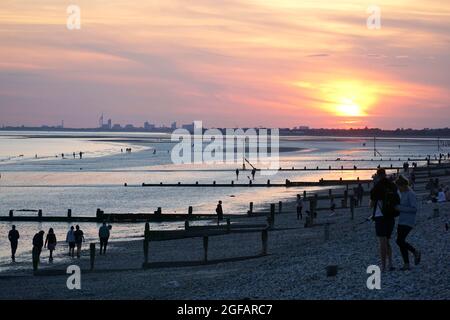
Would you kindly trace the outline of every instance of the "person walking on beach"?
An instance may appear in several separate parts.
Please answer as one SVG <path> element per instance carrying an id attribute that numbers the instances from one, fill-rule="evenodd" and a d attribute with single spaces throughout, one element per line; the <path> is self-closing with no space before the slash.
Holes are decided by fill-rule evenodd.
<path id="1" fill-rule="evenodd" d="M 10 242 L 11 248 L 11 256 L 12 262 L 15 262 L 15 256 L 17 249 L 18 245 L 18 241 L 20 237 L 20 235 L 15 225 L 12 225 L 12 229 L 10 230 L 8 234 L 8 238 Z"/>
<path id="2" fill-rule="evenodd" d="M 44 245 L 44 247 L 47 247 L 50 253 L 49 257 L 49 261 L 50 263 L 53 262 L 53 252 L 55 249 L 57 242 L 56 236 L 54 232 L 53 228 L 50 228 L 47 234 L 46 239 Z"/>
<path id="3" fill-rule="evenodd" d="M 222 201 L 219 201 L 217 205 L 216 210 L 218 221 L 218 223 L 223 220 L 223 214 Z"/>
<path id="4" fill-rule="evenodd" d="M 252 178 L 252 180 L 255 180 L 256 169 L 254 167 L 251 172 Z"/>
<path id="5" fill-rule="evenodd" d="M 38 268 L 38 267 L 40 260 L 40 255 L 42 251 L 42 248 L 44 244 L 44 236 L 45 232 L 41 230 L 42 231 L 40 231 L 34 235 L 32 242 L 33 245 L 32 252 L 33 269 L 35 272 Z"/>
<path id="6" fill-rule="evenodd" d="M 238 180 L 239 176 L 239 169 L 236 169 L 235 174 L 236 172 L 236 180 Z"/>
<path id="7" fill-rule="evenodd" d="M 375 228 L 379 243 L 382 271 L 386 271 L 386 259 L 388 263 L 388 270 L 391 271 L 395 270 L 392 264 L 392 249 L 390 245 L 390 240 L 395 224 L 395 217 L 398 216 L 398 212 L 395 207 L 400 204 L 400 199 L 396 185 L 391 180 L 387 178 L 385 170 L 381 168 L 377 170 L 377 182 L 371 191 L 370 197 L 371 201 L 371 205 L 373 208 L 373 213 L 372 217 L 375 222 Z"/>
<path id="8" fill-rule="evenodd" d="M 104 254 L 106 254 L 106 249 L 110 235 L 110 226 L 107 226 L 105 221 L 99 229 L 100 248 L 100 255 Z"/>
<path id="9" fill-rule="evenodd" d="M 334 199 L 334 197 L 331 197 L 330 202 L 330 210 L 331 212 L 330 216 L 334 216 L 336 215 L 335 208 L 336 210 L 336 205 Z"/>
<path id="10" fill-rule="evenodd" d="M 297 220 L 301 219 L 302 220 L 303 203 L 303 200 L 299 193 L 298 195 L 297 193 L 296 207 L 297 213 Z"/>
<path id="11" fill-rule="evenodd" d="M 77 258 L 80 258 L 81 250 L 83 241 L 85 240 L 83 231 L 80 229 L 79 225 L 76 225 L 74 233 L 75 240 L 75 244 L 77 249 L 76 256 L 77 254 Z"/>
<path id="12" fill-rule="evenodd" d="M 402 176 L 397 179 L 396 184 L 401 194 L 400 199 L 400 204 L 395 207 L 400 212 L 397 230 L 397 238 L 396 242 L 399 247 L 403 259 L 404 265 L 400 270 L 405 271 L 410 270 L 409 257 L 409 251 L 414 255 L 414 261 L 416 265 L 420 263 L 421 257 L 421 253 L 405 240 L 415 224 L 415 219 L 417 211 L 417 198 L 415 193 L 410 189 L 408 180 Z"/>
<path id="13" fill-rule="evenodd" d="M 72 258 L 74 257 L 75 241 L 74 227 L 72 225 L 70 229 L 67 233 L 66 240 L 67 244 L 68 242 L 69 250 L 69 254 Z"/>

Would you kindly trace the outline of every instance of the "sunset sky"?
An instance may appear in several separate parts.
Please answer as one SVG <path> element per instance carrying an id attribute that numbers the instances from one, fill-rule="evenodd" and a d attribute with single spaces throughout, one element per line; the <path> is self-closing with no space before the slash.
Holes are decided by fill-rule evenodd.
<path id="1" fill-rule="evenodd" d="M 69 0 L 0 0 L 0 125 L 24 125 L 59 124 L 63 119 L 67 127 L 95 127 L 102 112 L 115 123 L 142 125 L 144 121 L 169 124 L 173 119 L 181 124 L 201 119 L 208 126 L 248 126 L 291 127 L 301 125 L 316 127 L 365 127 L 398 128 L 449 127 L 450 117 L 450 1 L 434 0 L 387 1 L 255 0 Z M 66 7 L 76 3 L 81 9 L 81 30 L 66 29 Z M 371 30 L 366 27 L 367 9 L 373 3 L 381 8 L 381 30 Z"/>

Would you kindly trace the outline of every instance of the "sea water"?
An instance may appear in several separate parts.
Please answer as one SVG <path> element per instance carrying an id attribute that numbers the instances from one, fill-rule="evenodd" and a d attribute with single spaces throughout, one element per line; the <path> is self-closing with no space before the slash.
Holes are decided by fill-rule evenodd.
<path id="1" fill-rule="evenodd" d="M 243 164 L 229 165 L 176 165 L 171 162 L 170 151 L 174 145 L 168 134 L 142 133 L 28 132 L 2 132 L 0 136 L 0 215 L 8 215 L 9 210 L 43 210 L 43 215 L 65 215 L 70 207 L 73 216 L 94 216 L 97 208 L 113 213 L 150 213 L 160 206 L 165 213 L 186 213 L 188 206 L 192 206 L 195 213 L 213 213 L 218 200 L 223 200 L 224 213 L 241 214 L 246 212 L 250 201 L 254 202 L 256 212 L 267 203 L 287 199 L 294 199 L 295 195 L 311 188 L 236 188 L 141 187 L 142 183 L 213 183 L 249 183 L 249 171 L 241 171 L 238 181 L 233 170 Z M 304 168 L 352 167 L 400 166 L 406 158 L 424 158 L 428 155 L 436 155 L 437 149 L 436 139 L 408 139 L 386 138 L 377 140 L 377 150 L 382 156 L 374 156 L 372 138 L 300 137 L 280 137 L 280 168 Z M 294 181 L 317 181 L 321 178 L 328 179 L 366 179 L 374 175 L 372 171 L 352 171 L 281 171 L 273 176 L 263 176 L 257 174 L 254 183 L 265 183 L 269 179 L 274 183 L 283 183 L 287 179 Z M 71 223 L 43 223 L 25 222 L 15 223 L 21 235 L 18 252 L 19 259 L 26 261 L 31 250 L 31 239 L 37 231 L 53 227 L 59 241 L 65 241 L 65 235 Z M 114 224 L 111 239 L 113 241 L 137 237 L 143 234 L 143 224 Z M 13 223 L 0 222 L 0 269 L 9 266 L 9 245 L 7 234 Z M 81 227 L 84 231 L 88 242 L 96 239 L 98 227 L 97 223 L 81 223 Z M 152 229 L 174 229 L 183 227 L 183 223 L 152 223 Z M 33 213 L 16 211 L 16 215 Z M 362 159 L 374 159 L 375 161 L 357 161 Z M 79 158 L 79 152 L 83 152 L 83 159 Z M 380 162 L 380 158 L 392 160 Z M 126 148 L 131 148 L 131 152 L 126 152 Z"/>

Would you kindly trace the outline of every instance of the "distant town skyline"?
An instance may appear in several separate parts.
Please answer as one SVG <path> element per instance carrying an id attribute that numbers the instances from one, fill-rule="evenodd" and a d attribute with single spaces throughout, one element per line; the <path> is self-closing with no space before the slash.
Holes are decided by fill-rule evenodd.
<path id="1" fill-rule="evenodd" d="M 112 2 L 80 0 L 76 2 L 81 11 L 81 30 L 67 30 L 67 4 L 54 0 L 0 1 L 0 125 L 20 126 L 39 126 L 44 123 L 58 125 L 63 119 L 67 127 L 95 127 L 99 116 L 103 111 L 110 119 L 120 119 L 120 123 L 137 125 L 147 121 L 169 124 L 173 121 L 185 123 L 200 119 L 209 127 L 291 127 L 302 125 L 313 127 L 346 128 L 378 127 L 383 129 L 436 127 L 446 127 L 450 114 L 450 4 L 435 0 L 424 1 L 414 0 L 396 2 L 380 0 L 375 4 L 380 8 L 380 29 L 369 29 L 367 25 L 369 2 L 360 0 L 327 1 L 323 0 L 309 1 L 279 0 L 259 1 L 237 0 L 229 1 L 181 0 L 150 2 L 135 0 Z"/>

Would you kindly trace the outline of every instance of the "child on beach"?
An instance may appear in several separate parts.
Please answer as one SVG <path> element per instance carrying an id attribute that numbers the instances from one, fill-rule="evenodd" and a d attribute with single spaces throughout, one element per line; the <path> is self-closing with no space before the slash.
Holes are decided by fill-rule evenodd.
<path id="1" fill-rule="evenodd" d="M 45 242 L 44 247 L 47 247 L 50 252 L 49 261 L 49 262 L 53 262 L 53 252 L 55 249 L 57 242 L 56 236 L 54 232 L 53 228 L 50 228 L 47 234 Z"/>
<path id="2" fill-rule="evenodd" d="M 396 242 L 400 249 L 404 264 L 404 266 L 399 270 L 405 271 L 410 270 L 409 259 L 409 252 L 413 253 L 414 257 L 414 261 L 416 265 L 420 262 L 421 257 L 421 253 L 406 241 L 406 238 L 414 226 L 415 224 L 415 219 L 417 211 L 417 203 L 416 194 L 410 189 L 408 180 L 401 176 L 397 179 L 396 184 L 401 194 L 401 199 L 400 204 L 395 208 L 400 212 L 397 230 L 397 238 Z"/>

